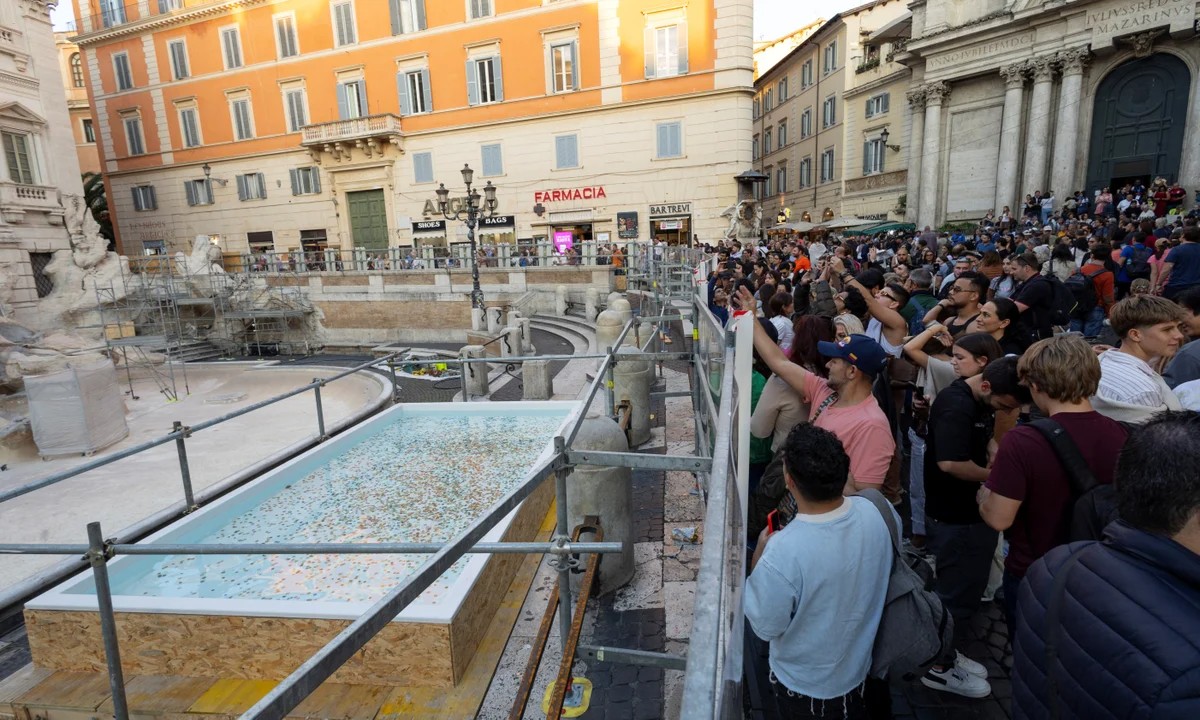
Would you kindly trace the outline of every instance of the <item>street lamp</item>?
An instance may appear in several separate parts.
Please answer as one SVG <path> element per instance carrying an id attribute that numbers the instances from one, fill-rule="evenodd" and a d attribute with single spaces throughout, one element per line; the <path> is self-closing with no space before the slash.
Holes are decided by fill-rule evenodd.
<path id="1" fill-rule="evenodd" d="M 898 144 L 888 144 L 888 140 L 890 136 L 890 133 L 886 127 L 881 133 L 880 138 L 885 147 L 894 151 L 895 152 L 899 152 L 901 148 Z"/>
<path id="2" fill-rule="evenodd" d="M 436 191 L 438 211 L 448 220 L 464 221 L 468 229 L 468 236 L 472 266 L 472 290 L 471 295 L 472 309 L 484 310 L 484 299 L 480 284 L 475 231 L 480 218 L 493 217 L 497 205 L 496 190 L 489 179 L 485 187 L 482 199 L 478 190 L 472 187 L 474 171 L 466 163 L 461 172 L 467 193 L 467 202 L 451 211 L 449 199 L 449 190 L 441 183 Z"/>

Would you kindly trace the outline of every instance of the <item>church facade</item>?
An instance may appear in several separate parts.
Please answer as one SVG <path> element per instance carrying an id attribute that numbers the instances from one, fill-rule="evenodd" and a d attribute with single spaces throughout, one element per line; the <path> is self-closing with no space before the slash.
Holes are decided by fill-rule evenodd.
<path id="1" fill-rule="evenodd" d="M 912 36 L 899 60 L 911 68 L 906 219 L 924 227 L 975 219 L 1008 206 L 1017 214 L 1023 198 L 1036 190 L 1051 191 L 1059 203 L 1079 189 L 1091 196 L 1104 187 L 1116 188 L 1133 179 L 1179 181 L 1191 198 L 1200 188 L 1200 30 L 1196 0 L 1049 0 L 916 0 L 911 3 Z"/>

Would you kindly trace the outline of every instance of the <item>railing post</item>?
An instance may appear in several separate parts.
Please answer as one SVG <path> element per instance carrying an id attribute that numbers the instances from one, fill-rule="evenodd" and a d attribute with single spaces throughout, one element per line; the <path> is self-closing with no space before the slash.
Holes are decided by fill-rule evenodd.
<path id="1" fill-rule="evenodd" d="M 557 555 L 551 563 L 557 567 L 558 573 L 559 599 L 558 614 L 561 648 L 565 652 L 569 643 L 572 621 L 572 604 L 570 583 L 571 555 Z M 555 471 L 556 489 L 556 540 L 560 542 L 570 541 L 567 496 L 567 480 L 570 470 L 566 467 L 560 467 Z M 566 452 L 566 442 L 562 436 L 554 437 L 554 446 L 556 455 L 561 458 Z"/>
<path id="2" fill-rule="evenodd" d="M 87 527 L 89 550 L 86 557 L 93 570 L 102 634 L 110 685 L 114 717 L 118 720 L 128 720 L 129 715 L 125 692 L 111 593 L 107 568 L 107 562 L 111 552 L 104 541 L 99 522 L 91 522 Z"/>
<path id="3" fill-rule="evenodd" d="M 393 402 L 397 402 L 399 394 L 398 382 L 395 364 L 395 358 L 391 357 L 388 362 L 389 369 L 392 386 L 392 396 Z"/>
<path id="4" fill-rule="evenodd" d="M 605 360 L 605 379 L 604 383 L 606 408 L 605 409 L 605 416 L 611 418 L 615 417 L 615 392 L 614 369 L 616 360 L 614 355 L 614 351 L 612 347 L 607 347 L 606 352 L 607 356 Z"/>
<path id="5" fill-rule="evenodd" d="M 318 429 L 318 440 L 321 441 L 327 439 L 323 409 L 321 390 L 323 384 L 320 378 L 314 378 L 312 382 L 317 384 L 314 387 Z"/>
<path id="6" fill-rule="evenodd" d="M 194 497 L 190 474 L 190 468 L 186 450 L 185 439 L 188 431 L 180 421 L 173 421 L 173 432 L 180 433 L 175 439 L 186 506 L 186 512 L 191 512 L 197 508 Z"/>

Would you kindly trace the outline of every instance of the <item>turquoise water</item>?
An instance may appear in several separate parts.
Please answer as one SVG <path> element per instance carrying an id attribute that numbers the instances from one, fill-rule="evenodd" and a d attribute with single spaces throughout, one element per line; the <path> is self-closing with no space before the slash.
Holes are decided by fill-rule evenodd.
<path id="1" fill-rule="evenodd" d="M 401 416 L 331 456 L 327 450 L 269 477 L 243 493 L 155 541 L 169 543 L 443 542 L 458 534 L 526 476 L 565 418 L 567 411 L 542 410 L 537 414 L 494 416 Z M 353 602 L 373 601 L 385 594 L 430 557 L 425 555 L 199 556 L 133 556 L 111 567 L 113 594 L 151 597 Z M 462 559 L 422 595 L 422 601 L 435 601 L 459 575 L 466 561 Z M 77 585 L 68 592 L 93 594 L 91 582 Z"/>

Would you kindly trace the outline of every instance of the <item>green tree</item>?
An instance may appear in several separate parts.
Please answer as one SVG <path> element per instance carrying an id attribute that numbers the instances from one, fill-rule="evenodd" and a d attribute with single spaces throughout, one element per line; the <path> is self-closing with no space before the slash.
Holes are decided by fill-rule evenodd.
<path id="1" fill-rule="evenodd" d="M 114 236 L 103 178 L 102 174 L 88 172 L 82 174 L 85 200 L 94 218 L 100 227 L 100 233 L 107 241 L 107 249 L 111 251 L 115 250 Z"/>

